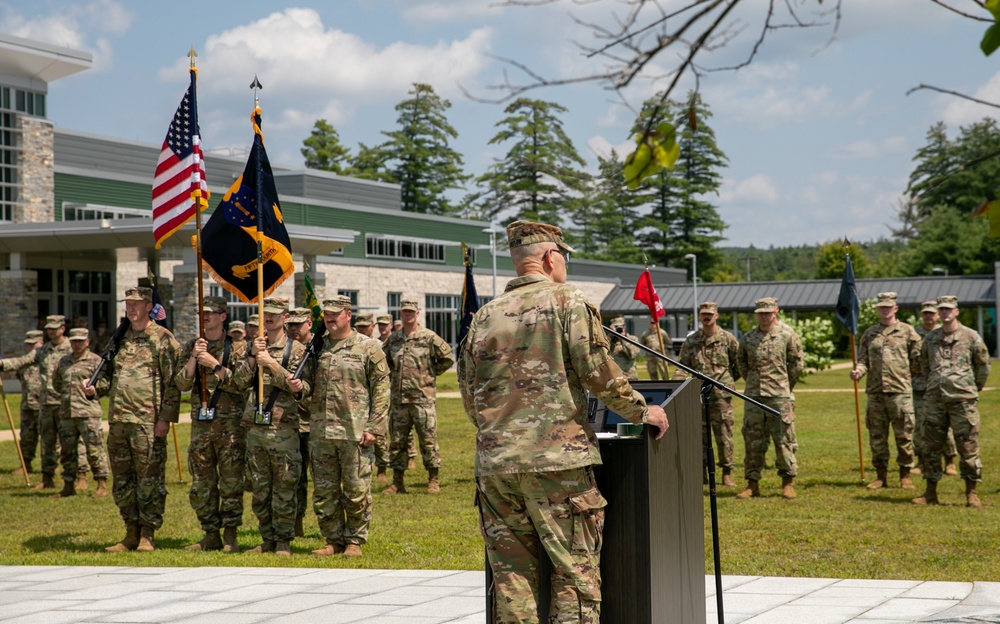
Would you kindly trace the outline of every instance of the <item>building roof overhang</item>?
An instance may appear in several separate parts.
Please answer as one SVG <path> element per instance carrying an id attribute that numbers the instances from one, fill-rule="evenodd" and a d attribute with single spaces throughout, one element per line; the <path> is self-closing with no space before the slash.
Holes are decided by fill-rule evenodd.
<path id="1" fill-rule="evenodd" d="M 40 81 L 47 84 L 59 79 L 91 68 L 93 62 L 91 53 L 66 47 L 60 47 L 36 41 L 0 33 L 0 74 L 21 78 Z"/>

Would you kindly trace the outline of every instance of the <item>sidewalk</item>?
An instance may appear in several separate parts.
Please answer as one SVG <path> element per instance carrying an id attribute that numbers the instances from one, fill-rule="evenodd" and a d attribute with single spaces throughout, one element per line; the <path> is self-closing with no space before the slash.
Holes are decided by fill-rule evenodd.
<path id="1" fill-rule="evenodd" d="M 326 623 L 407 624 L 481 624 L 485 623 L 484 573 L 468 571 L 339 569 L 331 568 L 140 568 L 124 567 L 0 566 L 0 622 L 11 623 L 65 624 L 91 622 L 176 622 L 185 624 Z M 1000 583 L 966 583 L 727 576 L 723 578 L 724 604 L 727 624 L 799 624 L 901 624 L 915 622 L 1000 622 Z M 713 577 L 706 577 L 708 624 L 717 622 Z"/>

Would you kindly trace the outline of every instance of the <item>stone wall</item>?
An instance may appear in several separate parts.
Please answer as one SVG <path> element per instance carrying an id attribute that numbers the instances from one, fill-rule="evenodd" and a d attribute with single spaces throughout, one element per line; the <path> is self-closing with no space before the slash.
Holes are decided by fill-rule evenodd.
<path id="1" fill-rule="evenodd" d="M 2 319 L 0 317 L 0 355 L 7 357 L 17 356 L 23 354 L 23 340 L 27 330 L 36 328 L 38 307 L 37 300 L 38 281 L 36 272 L 23 270 L 0 271 L 0 301 L 4 302 Z"/>
<path id="2" fill-rule="evenodd" d="M 54 176 L 54 135 L 52 123 L 48 120 L 25 116 L 20 116 L 21 142 L 21 151 L 19 155 L 21 186 L 18 203 L 13 216 L 15 223 L 39 223 L 55 221 Z"/>

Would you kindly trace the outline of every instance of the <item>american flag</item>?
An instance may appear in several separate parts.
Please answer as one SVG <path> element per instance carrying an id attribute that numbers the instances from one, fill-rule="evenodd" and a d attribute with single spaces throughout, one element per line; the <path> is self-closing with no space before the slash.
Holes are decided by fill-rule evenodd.
<path id="1" fill-rule="evenodd" d="M 198 127 L 196 89 L 196 70 L 192 69 L 190 85 L 176 111 L 162 146 L 155 172 L 152 191 L 152 205 L 155 246 L 158 250 L 164 240 L 179 229 L 195 215 L 196 206 L 195 191 L 201 190 L 201 210 L 206 209 L 209 195 L 200 143 L 200 132 Z"/>

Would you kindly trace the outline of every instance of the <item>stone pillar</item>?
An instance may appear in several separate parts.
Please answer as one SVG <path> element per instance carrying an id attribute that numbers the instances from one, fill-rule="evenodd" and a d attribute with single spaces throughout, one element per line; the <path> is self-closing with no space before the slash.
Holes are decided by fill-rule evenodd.
<path id="1" fill-rule="evenodd" d="M 316 256 L 303 256 L 304 264 L 309 266 L 308 273 L 316 294 L 317 299 L 320 303 L 326 296 L 326 274 L 321 272 L 317 274 L 316 260 Z M 305 272 L 297 272 L 293 274 L 294 284 L 294 300 L 290 304 L 292 308 L 305 306 L 307 299 L 305 284 Z"/>
<path id="2" fill-rule="evenodd" d="M 174 267 L 173 292 L 173 332 L 176 338 L 182 345 L 188 341 L 198 336 L 200 312 L 197 308 L 197 271 L 195 265 L 195 255 L 193 250 L 185 249 L 183 253 L 183 264 Z M 209 278 L 203 274 L 206 292 Z"/>
<path id="3" fill-rule="evenodd" d="M 21 134 L 21 150 L 19 156 L 19 162 L 21 187 L 17 204 L 13 216 L 14 223 L 42 223 L 55 221 L 54 172 L 54 135 L 53 124 L 48 120 L 21 115 L 19 119 Z"/>
<path id="4" fill-rule="evenodd" d="M 11 357 L 23 354 L 23 343 L 25 331 L 37 328 L 38 300 L 37 296 L 38 288 L 37 272 L 25 270 L 0 271 L 0 301 L 4 301 L 2 318 L 0 316 L 0 355 Z"/>

